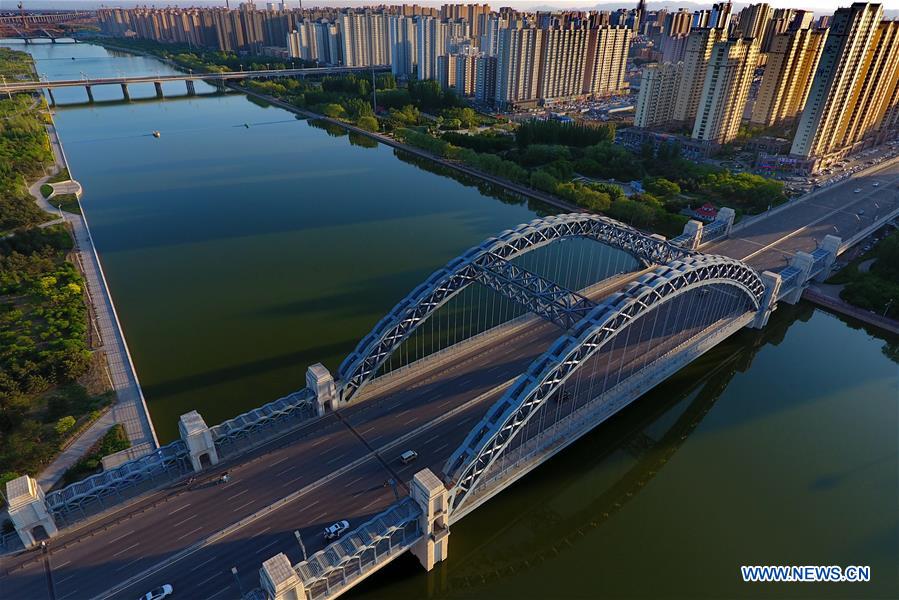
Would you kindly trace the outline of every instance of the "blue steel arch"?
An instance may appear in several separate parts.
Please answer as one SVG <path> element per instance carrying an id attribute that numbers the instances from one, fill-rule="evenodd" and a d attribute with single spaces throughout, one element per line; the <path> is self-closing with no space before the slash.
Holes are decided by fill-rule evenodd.
<path id="1" fill-rule="evenodd" d="M 765 288 L 758 274 L 744 263 L 727 257 L 711 255 L 696 255 L 658 268 L 642 277 L 621 292 L 611 295 L 581 320 L 569 334 L 564 335 L 546 352 L 536 359 L 475 426 L 444 466 L 444 473 L 450 485 L 450 510 L 456 509 L 464 500 L 469 491 L 475 488 L 481 476 L 496 460 L 537 411 L 579 367 L 637 319 L 682 294 L 700 287 L 723 284 L 737 289 L 747 301 L 747 311 L 758 311 Z"/>
<path id="2" fill-rule="evenodd" d="M 357 346 L 338 368 L 338 391 L 342 402 L 348 402 L 377 372 L 380 367 L 412 332 L 442 305 L 473 282 L 476 274 L 475 263 L 489 253 L 503 259 L 510 259 L 559 239 L 575 237 L 589 238 L 629 253 L 647 266 L 666 263 L 696 254 L 670 242 L 648 235 L 620 222 L 598 215 L 583 213 L 572 213 L 537 219 L 489 239 L 449 262 L 445 267 L 435 272 L 394 307 Z"/>

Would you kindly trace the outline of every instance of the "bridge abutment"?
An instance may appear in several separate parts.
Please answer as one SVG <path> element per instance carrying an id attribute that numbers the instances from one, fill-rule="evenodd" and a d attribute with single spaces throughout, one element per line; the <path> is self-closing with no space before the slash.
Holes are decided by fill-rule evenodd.
<path id="1" fill-rule="evenodd" d="M 280 553 L 263 562 L 260 572 L 260 585 L 272 600 L 305 600 L 307 596 L 303 583 L 293 567 L 288 557 L 284 553 Z"/>
<path id="2" fill-rule="evenodd" d="M 689 235 L 691 239 L 690 243 L 683 246 L 691 250 L 696 250 L 700 244 L 702 237 L 703 223 L 700 221 L 691 219 L 684 225 L 683 234 L 685 235 Z"/>
<path id="3" fill-rule="evenodd" d="M 415 474 L 410 486 L 410 495 L 421 508 L 420 527 L 423 535 L 421 539 L 412 546 L 411 551 L 416 556 L 427 571 L 432 570 L 436 563 L 442 562 L 448 555 L 448 544 L 449 530 L 448 523 L 449 493 L 442 481 L 429 469 L 425 469 Z"/>
<path id="4" fill-rule="evenodd" d="M 775 309 L 782 282 L 780 275 L 769 271 L 765 271 L 760 274 L 761 279 L 765 286 L 765 292 L 760 302 L 759 308 L 755 318 L 748 326 L 755 329 L 760 329 L 766 326 L 771 314 Z"/>
<path id="5" fill-rule="evenodd" d="M 735 212 L 732 208 L 726 207 L 721 207 L 718 212 L 715 221 L 718 222 L 724 222 L 724 232 L 723 237 L 728 237 L 732 230 L 735 218 Z"/>
<path id="6" fill-rule="evenodd" d="M 55 98 L 52 92 L 52 89 L 49 88 L 46 90 L 50 101 L 49 106 L 51 107 L 55 107 L 56 105 Z"/>
<path id="7" fill-rule="evenodd" d="M 27 475 L 23 475 L 6 483 L 6 494 L 9 504 L 9 516 L 16 530 L 26 549 L 32 547 L 41 541 L 56 536 L 58 532 L 56 524 L 47 507 L 42 489 L 36 480 Z"/>
<path id="8" fill-rule="evenodd" d="M 194 471 L 200 471 L 219 462 L 218 455 L 211 432 L 200 414 L 195 410 L 180 416 L 179 427 L 180 436 L 187 446 L 190 454 L 190 458 Z"/>
<path id="9" fill-rule="evenodd" d="M 85 88 L 87 93 L 89 103 L 93 103 L 94 101 L 94 97 L 92 91 L 92 87 L 88 84 Z"/>
<path id="10" fill-rule="evenodd" d="M 193 80 L 186 80 L 186 84 L 187 94 L 189 96 L 195 96 L 196 94 L 194 82 Z"/>
<path id="11" fill-rule="evenodd" d="M 161 82 L 157 81 L 158 82 L 154 82 L 154 84 L 156 92 L 156 97 L 162 99 L 160 98 L 164 98 L 164 95 L 162 86 Z"/>
<path id="12" fill-rule="evenodd" d="M 336 391 L 336 387 L 332 375 L 321 363 L 317 363 L 307 368 L 306 379 L 307 387 L 315 393 L 316 401 L 316 412 L 319 417 L 330 411 L 335 410 L 338 406 L 339 400 Z"/>
<path id="13" fill-rule="evenodd" d="M 123 96 L 126 101 L 130 101 L 130 95 L 129 91 L 128 86 L 126 83 L 122 83 L 121 86 L 123 94 Z"/>

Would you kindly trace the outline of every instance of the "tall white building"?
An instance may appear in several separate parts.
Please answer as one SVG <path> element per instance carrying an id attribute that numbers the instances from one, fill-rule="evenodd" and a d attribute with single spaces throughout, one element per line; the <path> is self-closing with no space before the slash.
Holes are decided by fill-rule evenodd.
<path id="1" fill-rule="evenodd" d="M 627 58 L 633 33 L 630 28 L 622 26 L 603 26 L 589 30 L 583 91 L 586 95 L 597 97 L 619 94 L 623 92 L 626 86 L 625 81 Z"/>
<path id="2" fill-rule="evenodd" d="M 634 125 L 643 128 L 665 128 L 671 123 L 676 95 L 681 78 L 683 63 L 663 63 L 646 66 L 642 72 L 641 85 L 636 107 Z"/>
<path id="3" fill-rule="evenodd" d="M 539 99 L 540 66 L 542 62 L 544 30 L 535 28 L 515 29 L 501 30 L 499 38 L 497 61 L 496 102 L 501 105 L 534 105 Z"/>
<path id="4" fill-rule="evenodd" d="M 706 71 L 706 75 L 692 134 L 693 139 L 721 144 L 725 144 L 737 136 L 758 59 L 758 50 L 759 44 L 756 40 L 745 38 L 718 42 L 714 44 Z"/>
<path id="5" fill-rule="evenodd" d="M 437 57 L 447 55 L 447 26 L 437 18 L 425 16 L 417 16 L 415 20 L 418 80 L 437 79 Z"/>
<path id="6" fill-rule="evenodd" d="M 403 76 L 408 77 L 414 73 L 417 62 L 416 37 L 415 21 L 411 18 L 402 16 L 390 15 L 388 19 L 390 55 L 390 62 L 393 74 L 399 77 Z"/>
<path id="7" fill-rule="evenodd" d="M 387 19 L 385 14 L 368 11 L 362 12 L 345 12 L 340 14 L 337 20 L 340 34 L 340 42 L 343 58 L 343 64 L 350 66 L 385 65 L 390 61 Z"/>

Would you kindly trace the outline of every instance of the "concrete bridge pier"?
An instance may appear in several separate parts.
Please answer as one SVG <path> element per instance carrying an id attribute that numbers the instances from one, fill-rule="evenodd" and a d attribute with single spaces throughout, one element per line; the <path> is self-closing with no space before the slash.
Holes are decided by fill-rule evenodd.
<path id="1" fill-rule="evenodd" d="M 52 92 L 52 89 L 49 88 L 46 90 L 49 98 L 49 106 L 51 107 L 56 107 L 55 98 Z"/>
<path id="2" fill-rule="evenodd" d="M 92 87 L 88 84 L 85 88 L 87 93 L 89 103 L 93 103 L 94 102 L 94 98 L 92 92 Z"/>
<path id="3" fill-rule="evenodd" d="M 760 274 L 761 279 L 765 286 L 765 292 L 760 302 L 760 306 L 755 318 L 749 325 L 750 328 L 757 329 L 761 329 L 766 326 L 771 314 L 776 308 L 777 299 L 780 291 L 782 280 L 779 274 L 769 271 L 765 271 Z"/>
<path id="4" fill-rule="evenodd" d="M 735 211 L 731 208 L 727 207 L 723 207 L 719 209 L 716 217 L 715 222 L 725 222 L 725 229 L 723 237 L 729 237 L 735 220 Z"/>
<path id="5" fill-rule="evenodd" d="M 164 95 L 162 86 L 161 82 L 156 81 L 158 82 L 154 82 L 154 84 L 156 92 L 156 97 L 162 99 L 160 98 L 164 98 Z"/>
<path id="6" fill-rule="evenodd" d="M 828 251 L 828 256 L 825 261 L 823 269 L 814 277 L 815 281 L 822 282 L 829 278 L 832 272 L 840 246 L 842 242 L 840 237 L 829 234 L 825 236 L 819 248 Z"/>
<path id="7" fill-rule="evenodd" d="M 419 525 L 424 536 L 412 546 L 411 551 L 416 556 L 427 571 L 432 570 L 436 563 L 441 562 L 448 557 L 448 545 L 449 529 L 447 520 L 448 516 L 449 493 L 442 481 L 429 469 L 425 469 L 415 474 L 410 486 L 410 495 L 422 509 Z"/>
<path id="8" fill-rule="evenodd" d="M 191 462 L 196 473 L 219 462 L 216 449 L 212 435 L 204 420 L 197 411 L 192 411 L 181 416 L 179 422 L 180 437 L 184 440 L 189 450 Z"/>
<path id="9" fill-rule="evenodd" d="M 123 96 L 126 101 L 131 101 L 130 96 L 128 88 L 128 86 L 126 83 L 122 83 L 121 86 L 123 92 Z"/>
<path id="10" fill-rule="evenodd" d="M 186 84 L 187 92 L 188 96 L 195 96 L 196 94 L 194 82 L 193 80 L 186 80 Z"/>
<path id="11" fill-rule="evenodd" d="M 30 548 L 42 541 L 56 536 L 58 532 L 55 522 L 47 507 L 44 497 L 44 493 L 38 482 L 26 474 L 6 483 L 6 494 L 9 504 L 8 509 L 9 517 L 26 549 Z"/>
<path id="12" fill-rule="evenodd" d="M 814 264 L 814 259 L 812 255 L 805 252 L 799 251 L 794 256 L 789 265 L 800 270 L 796 280 L 796 284 L 792 291 L 783 297 L 783 301 L 789 304 L 794 304 L 799 301 L 806 286 L 810 278 L 811 270 Z"/>
<path id="13" fill-rule="evenodd" d="M 316 411 L 319 416 L 323 415 L 338 408 L 339 400 L 333 378 L 328 369 L 319 362 L 307 368 L 306 379 L 307 387 L 315 392 L 316 400 Z"/>
<path id="14" fill-rule="evenodd" d="M 263 562 L 260 572 L 260 586 L 271 600 L 305 600 L 307 596 L 303 583 L 291 564 L 289 558 L 282 552 Z"/>

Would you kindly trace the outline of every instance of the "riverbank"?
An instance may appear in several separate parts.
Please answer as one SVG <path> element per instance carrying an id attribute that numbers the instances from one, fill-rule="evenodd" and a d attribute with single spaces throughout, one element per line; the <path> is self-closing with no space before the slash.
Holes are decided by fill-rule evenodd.
<path id="1" fill-rule="evenodd" d="M 106 363 L 106 375 L 116 396 L 115 403 L 72 441 L 36 478 L 45 490 L 55 484 L 92 449 L 115 424 L 123 425 L 131 446 L 111 458 L 107 467 L 150 453 L 159 446 L 155 431 L 139 382 L 90 231 L 87 220 L 82 211 L 75 213 L 58 211 L 42 196 L 41 187 L 52 177 L 45 177 L 31 185 L 30 191 L 38 205 L 45 210 L 64 219 L 69 226 L 75 243 L 74 250 L 85 281 L 88 300 L 94 317 L 90 322 L 99 342 L 94 352 L 102 352 Z M 65 170 L 73 181 L 71 168 L 68 162 L 51 112 L 47 132 L 58 172 Z"/>

